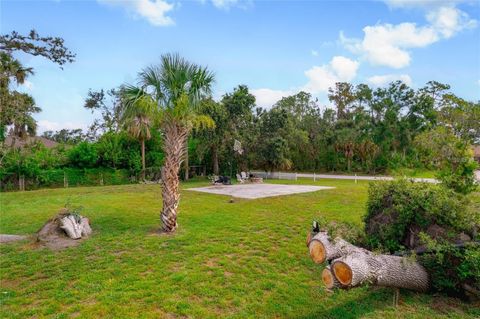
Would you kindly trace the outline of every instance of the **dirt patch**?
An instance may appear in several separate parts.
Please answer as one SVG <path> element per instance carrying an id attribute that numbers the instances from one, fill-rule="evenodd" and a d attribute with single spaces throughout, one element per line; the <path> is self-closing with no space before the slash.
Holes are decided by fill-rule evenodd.
<path id="1" fill-rule="evenodd" d="M 61 250 L 66 248 L 78 246 L 82 242 L 89 237 L 83 237 L 79 239 L 72 239 L 66 235 L 65 231 L 60 227 L 60 219 L 69 213 L 67 209 L 62 209 L 55 217 L 46 222 L 42 228 L 38 231 L 35 237 L 37 242 L 40 246 L 44 246 L 56 251 L 57 250 Z"/>
<path id="2" fill-rule="evenodd" d="M 209 259 L 205 264 L 206 266 L 210 268 L 214 268 L 218 267 L 217 260 L 215 259 Z"/>
<path id="3" fill-rule="evenodd" d="M 167 232 L 162 229 L 157 227 L 158 228 L 155 228 L 151 229 L 148 233 L 149 236 L 174 236 L 176 235 L 176 231 L 172 232 Z"/>

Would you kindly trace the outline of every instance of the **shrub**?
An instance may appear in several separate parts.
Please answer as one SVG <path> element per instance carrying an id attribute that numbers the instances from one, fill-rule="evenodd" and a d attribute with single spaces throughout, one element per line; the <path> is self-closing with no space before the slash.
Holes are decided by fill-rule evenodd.
<path id="1" fill-rule="evenodd" d="M 96 146 L 87 142 L 81 142 L 76 146 L 69 151 L 68 156 L 70 163 L 73 167 L 86 168 L 90 167 L 94 167 L 98 160 L 98 155 Z"/>
<path id="2" fill-rule="evenodd" d="M 331 238 L 339 237 L 355 245 L 359 245 L 360 246 L 364 245 L 365 239 L 365 234 L 362 228 L 358 224 L 351 222 L 343 221 L 345 222 L 328 221 L 322 216 L 315 218 L 318 223 L 321 230 L 327 232 Z"/>
<path id="3" fill-rule="evenodd" d="M 475 242 L 476 230 L 480 224 L 480 213 L 465 196 L 439 185 L 424 183 L 417 183 L 407 180 L 400 180 L 389 182 L 375 182 L 370 185 L 367 206 L 367 214 L 364 219 L 365 223 L 366 242 L 370 249 L 381 250 L 391 253 L 396 251 L 411 250 L 427 252 L 418 257 L 418 261 L 426 267 L 431 276 L 433 289 L 455 294 L 464 294 L 466 285 L 478 288 L 480 283 L 480 246 Z"/>

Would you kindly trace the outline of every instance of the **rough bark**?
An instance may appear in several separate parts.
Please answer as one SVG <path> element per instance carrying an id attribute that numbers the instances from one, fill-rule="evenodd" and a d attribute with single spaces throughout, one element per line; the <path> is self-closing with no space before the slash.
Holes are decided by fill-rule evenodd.
<path id="1" fill-rule="evenodd" d="M 326 232 L 319 232 L 313 236 L 308 245 L 311 257 L 314 262 L 319 264 L 324 262 L 329 261 L 357 250 L 362 250 L 362 248 L 355 246 L 340 238 L 335 238 L 332 242 Z"/>
<path id="2" fill-rule="evenodd" d="M 91 235 L 92 231 L 91 227 L 90 226 L 90 222 L 88 218 L 84 217 L 82 217 L 80 223 L 81 229 L 82 227 L 82 231 L 81 233 L 82 237 L 87 237 Z"/>
<path id="3" fill-rule="evenodd" d="M 172 232 L 176 230 L 177 226 L 177 212 L 180 199 L 179 186 L 179 179 L 178 175 L 185 153 L 185 142 L 189 131 L 186 127 L 172 123 L 168 123 L 164 125 L 164 141 L 165 161 L 162 170 L 162 191 L 163 205 L 161 215 L 162 227 L 165 232 Z"/>
<path id="4" fill-rule="evenodd" d="M 79 216 L 70 215 L 66 215 L 60 219 L 60 228 L 64 230 L 68 237 L 72 239 L 79 239 L 85 236 L 89 236 L 92 231 L 90 227 L 88 218 L 83 217 Z"/>
<path id="5" fill-rule="evenodd" d="M 354 287 L 369 283 L 375 285 L 387 287 L 403 288 L 423 292 L 428 290 L 429 286 L 429 277 L 427 272 L 424 267 L 417 262 L 404 257 L 388 255 L 375 255 L 369 252 L 357 251 L 341 257 L 333 261 L 331 267 L 335 277 L 343 287 Z"/>
<path id="6" fill-rule="evenodd" d="M 186 138 L 185 141 L 185 151 L 184 168 L 185 172 L 184 179 L 187 181 L 189 178 L 189 157 L 188 142 L 188 138 Z"/>
<path id="7" fill-rule="evenodd" d="M 340 238 L 336 238 L 333 242 L 325 231 L 319 233 L 307 235 L 307 244 L 312 260 L 316 263 L 322 263 L 326 261 L 332 261 L 330 266 L 327 266 L 322 273 L 322 279 L 328 289 L 337 288 L 350 288 L 369 283 L 374 285 L 409 289 L 422 292 L 428 290 L 429 286 L 429 277 L 427 272 L 424 267 L 417 262 L 406 257 L 390 255 L 377 255 L 363 248 L 355 246 Z"/>
<path id="8" fill-rule="evenodd" d="M 72 215 L 68 215 L 60 219 L 60 228 L 64 230 L 68 237 L 72 239 L 77 239 L 81 238 L 82 229 L 80 226 L 80 221 L 76 219 L 76 217 Z"/>
<path id="9" fill-rule="evenodd" d="M 142 170 L 141 177 L 142 181 L 145 181 L 145 172 L 146 168 L 145 153 L 145 139 L 141 139 L 141 148 L 142 166 Z"/>

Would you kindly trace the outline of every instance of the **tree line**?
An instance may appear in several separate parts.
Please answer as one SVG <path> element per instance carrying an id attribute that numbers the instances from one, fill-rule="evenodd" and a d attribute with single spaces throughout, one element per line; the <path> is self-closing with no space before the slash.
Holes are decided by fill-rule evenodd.
<path id="1" fill-rule="evenodd" d="M 304 92 L 282 98 L 269 109 L 256 107 L 255 98 L 245 85 L 240 85 L 217 101 L 210 97 L 199 99 L 197 112 L 213 121 L 203 129 L 194 130 L 184 142 L 189 165 L 205 165 L 207 172 L 218 175 L 230 175 L 251 169 L 332 172 L 388 173 L 404 169 L 423 169 L 438 170 L 450 165 L 450 170 L 473 171 L 475 167 L 473 162 L 463 160 L 471 156 L 470 147 L 480 142 L 480 103 L 463 100 L 452 93 L 448 85 L 432 81 L 425 86 L 416 90 L 397 80 L 385 87 L 373 89 L 364 84 L 355 86 L 349 83 L 338 83 L 329 90 L 328 98 L 332 103 L 332 107 L 321 106 L 311 94 Z M 79 130 L 63 130 L 56 132 L 46 132 L 42 135 L 61 143 L 74 144 L 84 149 L 81 153 L 87 154 L 85 143 L 90 143 L 97 152 L 90 162 L 81 165 L 90 167 L 101 166 L 132 169 L 138 172 L 147 167 L 163 165 L 163 133 L 147 104 L 129 108 L 129 115 L 123 110 L 122 95 L 126 88 L 106 91 L 89 91 L 84 107 L 93 110 L 100 110 L 101 115 L 86 132 Z M 235 141 L 240 142 L 243 151 L 241 155 L 234 150 Z"/>
<path id="2" fill-rule="evenodd" d="M 400 81 L 392 82 L 388 86 L 374 89 L 365 84 L 337 83 L 327 92 L 331 107 L 322 106 L 307 91 L 281 98 L 269 109 L 259 108 L 247 86 L 240 85 L 217 101 L 212 98 L 211 87 L 214 77 L 210 70 L 185 60 L 177 54 L 162 54 L 159 64 L 149 66 L 139 72 L 137 85 L 126 84 L 108 91 L 89 91 L 84 107 L 102 115 L 85 132 L 78 130 L 71 131 L 45 132 L 43 136 L 62 142 L 61 147 L 51 150 L 36 146 L 17 149 L 14 140 L 36 135 L 36 124 L 32 114 L 41 111 L 31 96 L 17 91 L 15 86 L 23 82 L 34 70 L 23 66 L 11 53 L 17 51 L 43 56 L 60 65 L 73 61 L 75 55 L 65 48 L 61 38 L 41 37 L 33 30 L 29 36 L 22 36 L 15 32 L 0 37 L 0 55 L 1 140 L 5 139 L 8 127 L 12 142 L 10 146 L 1 143 L 0 177 L 29 173 L 33 178 L 38 170 L 55 167 L 114 167 L 140 171 L 143 179 L 147 165 L 161 165 L 163 207 L 161 215 L 163 230 L 169 232 L 176 230 L 176 212 L 179 201 L 179 173 L 183 162 L 187 178 L 189 163 L 205 165 L 210 173 L 234 176 L 236 172 L 252 169 L 277 170 L 355 172 L 377 173 L 404 168 L 422 168 L 439 170 L 438 176 L 445 185 L 460 193 L 467 193 L 476 189 L 473 173 L 476 165 L 472 158 L 471 145 L 480 143 L 480 103 L 467 101 L 453 94 L 448 85 L 432 81 L 417 90 Z"/>

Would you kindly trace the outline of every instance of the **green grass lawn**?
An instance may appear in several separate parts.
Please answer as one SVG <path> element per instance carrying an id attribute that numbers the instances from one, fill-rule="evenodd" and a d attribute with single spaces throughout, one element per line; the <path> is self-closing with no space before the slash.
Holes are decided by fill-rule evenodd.
<path id="1" fill-rule="evenodd" d="M 415 169 L 404 168 L 400 169 L 388 172 L 388 175 L 399 177 L 404 177 L 421 178 L 436 178 L 437 172 L 432 170 L 420 169 Z"/>
<path id="2" fill-rule="evenodd" d="M 90 217 L 94 235 L 77 247 L 55 252 L 36 248 L 26 241 L 0 245 L 0 317 L 5 318 L 217 318 L 221 317 L 246 318 L 479 318 L 479 306 L 448 298 L 402 291 L 399 308 L 392 307 L 392 290 L 381 288 L 362 288 L 332 293 L 325 292 L 320 279 L 321 269 L 310 260 L 305 243 L 306 232 L 315 217 L 322 216 L 330 220 L 352 221 L 361 226 L 365 205 L 368 183 L 338 180 L 271 181 L 275 183 L 295 183 L 333 186 L 337 189 L 295 195 L 252 200 L 237 199 L 231 204 L 226 196 L 186 191 L 189 187 L 207 185 L 206 181 L 194 181 L 183 184 L 178 231 L 175 235 L 158 235 L 153 232 L 159 228 L 159 213 L 161 206 L 160 185 L 132 185 L 60 189 L 1 194 L 0 233 L 33 234 L 67 202 L 84 207 L 83 215 Z"/>

